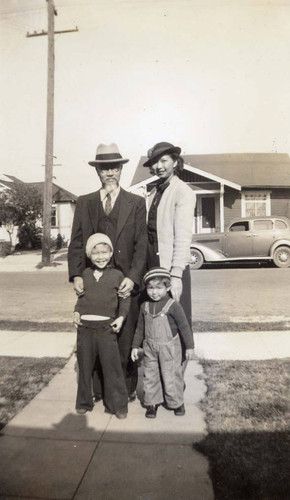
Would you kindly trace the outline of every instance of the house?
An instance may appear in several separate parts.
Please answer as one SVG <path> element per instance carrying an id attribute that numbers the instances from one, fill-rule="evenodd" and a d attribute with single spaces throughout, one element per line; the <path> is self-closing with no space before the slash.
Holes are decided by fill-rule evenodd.
<path id="1" fill-rule="evenodd" d="M 288 154 L 269 153 L 240 153 L 234 154 L 183 155 L 185 163 L 181 179 L 187 183 L 196 194 L 197 200 L 195 217 L 193 223 L 193 233 L 201 233 L 223 231 L 233 218 L 244 216 L 273 215 L 290 217 L 290 159 Z M 131 184 L 130 191 L 146 196 L 154 186 L 158 177 L 150 175 L 149 169 L 142 166 L 147 157 L 141 157 Z"/>
<path id="2" fill-rule="evenodd" d="M 77 198 L 77 196 L 54 183 L 52 185 L 52 205 L 51 228 L 51 234 L 52 238 L 56 238 L 59 233 L 67 242 L 70 237 L 75 205 Z M 30 182 L 24 183 L 19 179 L 13 176 L 4 174 L 6 175 L 0 178 L 0 192 L 4 189 L 13 189 L 16 183 L 22 183 L 35 189 L 42 195 L 44 191 L 44 182 Z M 0 229 L 0 239 L 9 240 L 9 236 L 5 228 L 1 226 Z M 13 245 L 16 242 L 17 230 L 15 230 L 13 234 Z"/>

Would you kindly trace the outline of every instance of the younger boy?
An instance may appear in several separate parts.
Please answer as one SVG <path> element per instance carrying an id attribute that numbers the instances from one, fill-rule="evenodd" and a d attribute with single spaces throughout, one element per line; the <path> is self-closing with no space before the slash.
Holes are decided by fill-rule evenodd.
<path id="1" fill-rule="evenodd" d="M 86 253 L 92 264 L 83 271 L 84 293 L 78 299 L 75 307 L 74 322 L 78 328 L 77 341 L 77 357 L 79 369 L 78 389 L 77 393 L 76 406 L 77 413 L 82 414 L 92 410 L 93 406 L 92 389 L 92 376 L 97 358 L 99 358 L 104 381 L 104 403 L 108 411 L 115 414 L 119 418 L 127 418 L 128 394 L 121 364 L 117 340 L 117 336 L 128 313 L 130 305 L 130 298 L 118 298 L 118 288 L 124 277 L 122 272 L 109 265 L 113 254 L 113 247 L 110 239 L 107 235 L 100 233 L 95 233 L 87 240 Z"/>
<path id="2" fill-rule="evenodd" d="M 181 305 L 169 296 L 170 284 L 170 272 L 162 268 L 152 268 L 143 278 L 149 300 L 141 305 L 137 327 L 132 345 L 131 357 L 134 362 L 138 359 L 138 350 L 143 340 L 144 360 L 144 404 L 147 408 L 145 415 L 148 418 L 156 418 L 157 406 L 165 400 L 167 408 L 173 409 L 176 416 L 181 416 L 185 414 L 183 394 L 184 390 L 184 383 L 183 379 L 181 337 L 186 349 L 186 359 L 190 359 L 193 355 L 194 343 L 192 333 Z"/>

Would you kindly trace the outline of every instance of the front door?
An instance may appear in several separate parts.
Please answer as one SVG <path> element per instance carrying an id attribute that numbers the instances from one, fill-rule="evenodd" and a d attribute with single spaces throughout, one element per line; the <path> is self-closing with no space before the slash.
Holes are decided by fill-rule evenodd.
<path id="1" fill-rule="evenodd" d="M 198 215 L 198 233 L 210 233 L 215 231 L 216 224 L 215 211 L 215 206 L 216 202 L 214 196 L 200 196 L 197 201 Z"/>

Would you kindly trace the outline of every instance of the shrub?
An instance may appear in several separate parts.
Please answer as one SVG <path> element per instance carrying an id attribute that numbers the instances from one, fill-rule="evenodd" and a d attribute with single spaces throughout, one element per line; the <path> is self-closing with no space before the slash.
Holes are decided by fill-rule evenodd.
<path id="1" fill-rule="evenodd" d="M 0 257 L 5 257 L 10 254 L 11 254 L 12 246 L 10 242 L 6 241 L 0 241 Z"/>

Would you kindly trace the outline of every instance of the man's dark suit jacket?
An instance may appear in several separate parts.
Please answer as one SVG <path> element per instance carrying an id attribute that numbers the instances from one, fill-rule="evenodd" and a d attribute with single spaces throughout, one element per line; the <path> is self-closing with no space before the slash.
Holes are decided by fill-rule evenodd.
<path id="1" fill-rule="evenodd" d="M 117 225 L 114 253 L 114 260 L 116 267 L 122 271 L 125 277 L 130 278 L 136 285 L 140 285 L 144 271 L 147 257 L 147 244 L 146 211 L 145 200 L 140 196 L 127 192 L 121 188 L 119 193 L 120 199 L 120 208 Z M 74 276 L 81 276 L 83 271 L 89 264 L 85 254 L 85 248 L 87 240 L 93 233 L 98 232 L 98 211 L 100 195 L 100 191 L 99 191 L 81 196 L 77 200 L 68 254 L 69 276 L 71 282 Z"/>

